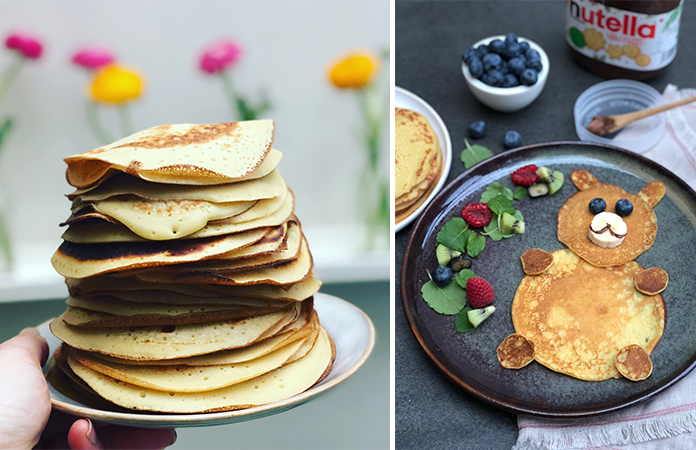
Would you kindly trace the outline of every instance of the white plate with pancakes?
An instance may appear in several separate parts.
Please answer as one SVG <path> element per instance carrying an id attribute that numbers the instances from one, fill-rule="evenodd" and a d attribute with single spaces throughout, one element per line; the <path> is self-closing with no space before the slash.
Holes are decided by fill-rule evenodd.
<path id="1" fill-rule="evenodd" d="M 289 410 L 309 400 L 344 381 L 359 369 L 369 356 L 375 344 L 375 329 L 369 317 L 361 310 L 345 300 L 327 294 L 317 293 L 314 297 L 314 307 L 320 318 L 322 326 L 328 331 L 334 342 L 336 354 L 333 366 L 327 377 L 304 392 L 283 400 L 259 406 L 229 411 L 191 414 L 168 414 L 129 410 L 95 397 L 71 384 L 62 374 L 60 370 L 52 370 L 56 364 L 51 357 L 43 369 L 47 379 L 53 407 L 66 413 L 107 423 L 153 428 L 162 427 L 207 426 L 227 424 L 261 418 Z M 51 333 L 48 321 L 36 327 L 48 342 L 51 356 L 62 342 Z"/>
<path id="2" fill-rule="evenodd" d="M 395 108 L 407 109 L 420 114 L 429 123 L 439 142 L 441 162 L 438 175 L 414 204 L 401 212 L 397 213 L 395 231 L 398 232 L 415 220 L 442 188 L 446 181 L 451 167 L 452 153 L 452 145 L 448 129 L 437 112 L 424 100 L 409 91 L 399 87 L 395 87 Z"/>

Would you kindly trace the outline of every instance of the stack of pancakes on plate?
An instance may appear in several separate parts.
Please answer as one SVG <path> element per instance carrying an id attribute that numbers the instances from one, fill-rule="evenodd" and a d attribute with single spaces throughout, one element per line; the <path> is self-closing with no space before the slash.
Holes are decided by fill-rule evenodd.
<path id="1" fill-rule="evenodd" d="M 57 354 L 57 365 L 77 383 L 116 404 L 129 409 L 179 413 L 219 411 L 251 407 L 281 400 L 305 391 L 329 374 L 335 355 L 334 345 L 313 308 L 313 296 L 322 284 L 312 276 L 312 257 L 298 220 L 294 215 L 294 197 L 276 168 L 282 154 L 273 148 L 274 121 L 250 121 L 211 125 L 171 125 L 152 128 L 90 152 L 67 158 L 67 181 L 77 189 L 70 195 L 72 210 L 62 244 L 51 259 L 56 270 L 65 277 L 70 292 L 67 311 L 51 323 L 51 331 L 64 342 Z"/>
<path id="2" fill-rule="evenodd" d="M 417 112 L 405 109 L 395 108 L 395 211 L 397 223 L 403 220 L 419 207 L 435 186 L 441 172 L 442 160 L 442 153 L 437 136 L 427 119 Z"/>

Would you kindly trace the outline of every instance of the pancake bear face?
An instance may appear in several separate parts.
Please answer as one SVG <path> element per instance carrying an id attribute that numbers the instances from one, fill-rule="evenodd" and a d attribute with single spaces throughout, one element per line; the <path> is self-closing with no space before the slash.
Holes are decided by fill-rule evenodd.
<path id="1" fill-rule="evenodd" d="M 660 182 L 653 182 L 647 185 L 637 194 L 630 194 L 618 186 L 601 183 L 589 172 L 581 170 L 571 173 L 571 179 L 580 191 L 568 199 L 559 211 L 558 220 L 558 239 L 586 261 L 595 266 L 601 267 L 618 266 L 633 260 L 652 246 L 657 232 L 657 220 L 652 208 L 661 200 L 665 192 L 665 186 Z M 606 213 L 615 213 L 615 203 L 621 199 L 628 199 L 633 205 L 632 213 L 622 218 L 625 223 L 625 236 L 620 244 L 612 248 L 605 248 L 593 242 L 588 235 L 589 228 L 595 216 L 590 210 L 588 204 L 595 198 L 602 198 L 606 203 Z"/>

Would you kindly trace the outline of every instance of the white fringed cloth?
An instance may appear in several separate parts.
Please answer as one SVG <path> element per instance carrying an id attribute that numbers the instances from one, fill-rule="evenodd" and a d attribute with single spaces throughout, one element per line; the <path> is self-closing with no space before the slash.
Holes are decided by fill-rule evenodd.
<path id="1" fill-rule="evenodd" d="M 518 440 L 512 450 L 561 450 L 580 449 L 615 450 L 696 450 L 696 371 L 693 371 L 673 386 L 653 399 L 618 411 L 591 418 L 555 420 L 518 415 Z M 659 143 L 641 154 L 665 167 L 688 183 L 696 191 L 696 102 L 666 112 L 667 130 Z M 665 103 L 696 95 L 696 89 L 679 89 L 673 85 L 668 85 L 663 94 Z"/>

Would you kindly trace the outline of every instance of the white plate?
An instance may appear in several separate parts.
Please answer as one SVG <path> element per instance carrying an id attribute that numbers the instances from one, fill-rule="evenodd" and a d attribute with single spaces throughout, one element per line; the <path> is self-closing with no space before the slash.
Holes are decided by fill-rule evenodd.
<path id="1" fill-rule="evenodd" d="M 317 292 L 314 297 L 314 306 L 319 316 L 321 324 L 328 332 L 334 341 L 336 350 L 336 357 L 330 373 L 325 379 L 305 392 L 281 401 L 246 409 L 232 411 L 196 414 L 169 414 L 131 411 L 104 401 L 96 403 L 87 400 L 90 404 L 70 398 L 59 391 L 52 385 L 50 378 L 48 384 L 53 407 L 70 414 L 108 423 L 151 428 L 168 427 L 207 426 L 227 424 L 261 418 L 289 410 L 311 399 L 344 381 L 355 372 L 366 360 L 374 347 L 375 339 L 375 330 L 371 320 L 363 311 L 350 303 L 337 297 Z M 49 321 L 36 327 L 48 342 L 51 356 L 61 343 L 49 330 Z M 53 365 L 52 357 L 43 368 L 46 375 Z"/>
<path id="2" fill-rule="evenodd" d="M 395 107 L 407 109 L 415 111 L 423 115 L 431 125 L 439 140 L 442 152 L 442 171 L 434 189 L 422 204 L 404 220 L 395 226 L 395 231 L 398 232 L 413 221 L 426 208 L 429 203 L 443 187 L 446 181 L 450 171 L 452 159 L 452 146 L 450 136 L 447 128 L 439 115 L 429 104 L 419 97 L 411 92 L 399 87 L 395 87 Z"/>

